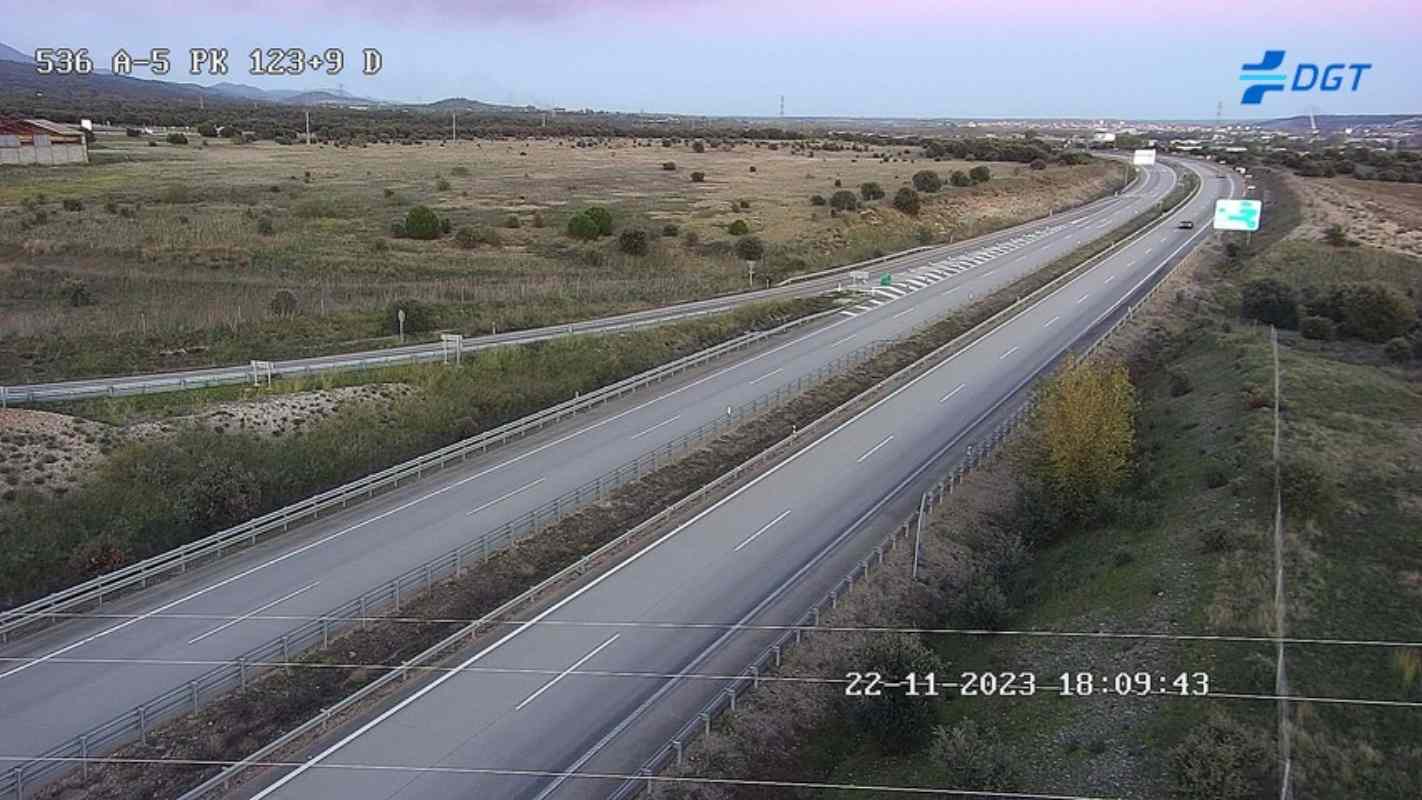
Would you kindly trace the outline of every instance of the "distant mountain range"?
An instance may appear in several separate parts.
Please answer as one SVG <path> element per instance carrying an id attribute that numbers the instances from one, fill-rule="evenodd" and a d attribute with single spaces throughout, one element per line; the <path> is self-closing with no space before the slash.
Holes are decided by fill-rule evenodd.
<path id="1" fill-rule="evenodd" d="M 1311 118 L 1307 114 L 1271 120 L 1261 125 L 1268 128 L 1289 131 L 1310 132 L 1315 123 L 1320 131 L 1333 132 L 1351 128 L 1356 129 L 1360 128 L 1377 129 L 1384 128 L 1422 130 L 1422 114 L 1359 114 L 1353 115 L 1319 114 Z"/>

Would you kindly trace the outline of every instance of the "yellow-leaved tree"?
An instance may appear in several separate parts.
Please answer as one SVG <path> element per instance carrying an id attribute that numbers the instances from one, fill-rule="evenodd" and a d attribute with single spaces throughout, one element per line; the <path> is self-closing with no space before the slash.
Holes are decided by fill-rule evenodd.
<path id="1" fill-rule="evenodd" d="M 1118 487 L 1128 474 L 1134 445 L 1135 390 L 1123 364 L 1083 362 L 1072 356 L 1043 386 L 1038 410 L 1039 450 L 1036 461 L 1040 476 L 1066 516 L 1080 519 L 1088 515 L 1092 504 Z"/>

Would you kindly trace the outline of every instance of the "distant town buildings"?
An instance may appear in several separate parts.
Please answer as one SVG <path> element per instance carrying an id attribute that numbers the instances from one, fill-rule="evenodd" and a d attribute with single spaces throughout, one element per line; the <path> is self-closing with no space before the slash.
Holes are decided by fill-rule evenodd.
<path id="1" fill-rule="evenodd" d="M 88 163 L 88 153 L 85 132 L 78 128 L 42 119 L 12 119 L 0 118 L 0 165 L 51 165 Z"/>

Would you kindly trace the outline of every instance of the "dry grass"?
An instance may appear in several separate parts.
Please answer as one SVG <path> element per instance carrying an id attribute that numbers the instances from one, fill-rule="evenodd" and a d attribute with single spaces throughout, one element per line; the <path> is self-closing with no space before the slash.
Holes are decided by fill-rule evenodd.
<path id="1" fill-rule="evenodd" d="M 1287 178 L 1289 188 L 1303 200 L 1305 221 L 1293 231 L 1290 238 L 1321 239 L 1325 230 L 1332 225 L 1340 225 L 1351 239 L 1366 245 L 1414 257 L 1422 256 L 1422 185 L 1398 184 L 1343 178 L 1322 179 L 1291 176 Z"/>
<path id="2" fill-rule="evenodd" d="M 813 158 L 749 144 L 695 154 L 688 146 L 624 139 L 578 148 L 574 140 L 490 141 L 354 148 L 283 146 L 272 144 L 143 147 L 122 139 L 101 141 L 96 163 L 84 168 L 0 171 L 0 332 L 20 353 L 0 360 L 0 368 L 33 379 L 117 367 L 141 359 L 180 367 L 253 356 L 247 350 L 354 347 L 383 332 L 376 311 L 405 296 L 445 306 L 440 322 L 468 333 L 546 324 L 743 289 L 745 271 L 730 251 L 729 223 L 742 218 L 770 247 L 760 274 L 769 278 L 914 245 L 920 236 L 964 238 L 1102 194 L 1117 174 L 1103 164 L 1030 171 L 1018 164 L 993 164 L 994 180 L 978 187 L 946 190 L 915 220 L 879 201 L 866 211 L 834 216 L 808 198 L 876 180 L 891 194 L 918 169 L 968 169 L 970 162 L 931 162 L 898 154 L 887 164 L 873 153 L 817 151 Z M 390 226 L 416 204 L 426 204 L 455 226 L 491 226 L 502 243 L 463 250 L 449 237 L 432 243 L 389 238 Z M 611 239 L 580 245 L 564 234 L 569 215 L 592 204 L 610 207 L 618 227 L 642 226 L 654 235 L 650 255 L 622 256 Z M 72 352 L 46 359 L 56 333 L 68 338 L 122 335 L 160 339 L 149 350 L 205 346 L 209 352 L 158 359 L 151 351 L 91 364 Z M 76 308 L 65 303 L 57 287 L 67 276 L 84 280 L 96 303 Z M 268 306 L 279 288 L 297 292 L 299 318 L 279 320 Z M 63 211 L 63 199 L 81 199 L 82 211 Z M 706 173 L 705 183 L 690 182 L 692 170 Z M 674 237 L 660 236 L 669 223 L 679 229 Z"/>

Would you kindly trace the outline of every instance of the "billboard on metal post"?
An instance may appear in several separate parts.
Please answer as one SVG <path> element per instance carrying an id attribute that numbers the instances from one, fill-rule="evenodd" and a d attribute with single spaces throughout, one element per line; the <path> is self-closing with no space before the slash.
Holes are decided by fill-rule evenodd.
<path id="1" fill-rule="evenodd" d="M 1138 166 L 1152 165 L 1156 163 L 1156 149 L 1138 149 L 1134 150 L 1132 164 Z"/>
<path id="2" fill-rule="evenodd" d="M 1262 204 L 1259 200 L 1236 199 L 1221 199 L 1216 201 L 1213 223 L 1213 228 L 1217 230 L 1256 231 L 1259 227 L 1262 208 Z"/>

